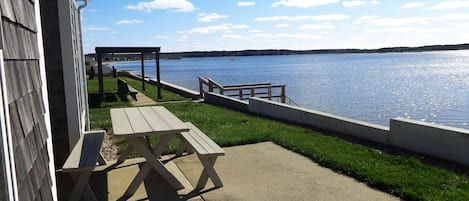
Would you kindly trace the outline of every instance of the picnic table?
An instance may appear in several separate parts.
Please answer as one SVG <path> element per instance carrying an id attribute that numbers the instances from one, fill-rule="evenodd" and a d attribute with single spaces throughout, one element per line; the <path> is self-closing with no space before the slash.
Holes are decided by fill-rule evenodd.
<path id="1" fill-rule="evenodd" d="M 126 139 L 129 145 L 119 158 L 118 163 L 123 162 L 128 156 L 131 151 L 135 149 L 146 159 L 146 163 L 134 179 L 124 195 L 129 197 L 133 195 L 139 186 L 150 172 L 152 168 L 159 174 L 175 189 L 185 188 L 167 168 L 166 168 L 161 160 L 161 154 L 168 145 L 173 137 L 183 132 L 189 131 L 189 127 L 165 108 L 161 106 L 152 106 L 150 107 L 138 107 L 110 109 L 113 131 L 115 137 L 122 137 Z M 149 136 L 160 136 L 160 140 L 154 148 L 149 142 Z"/>

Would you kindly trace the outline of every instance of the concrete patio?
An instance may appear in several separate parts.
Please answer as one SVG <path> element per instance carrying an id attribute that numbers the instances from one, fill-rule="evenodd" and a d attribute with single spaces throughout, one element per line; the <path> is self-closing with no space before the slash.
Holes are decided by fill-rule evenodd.
<path id="1" fill-rule="evenodd" d="M 195 155 L 190 155 L 172 160 L 166 164 L 186 188 L 178 191 L 172 189 L 155 173 L 151 173 L 149 176 L 132 197 L 123 199 L 121 197 L 141 166 L 144 160 L 140 158 L 128 160 L 123 164 L 112 169 L 99 171 L 92 176 L 92 185 L 100 200 L 163 200 L 167 201 L 178 200 L 196 200 L 215 201 L 226 200 L 230 201 L 245 200 L 263 200 L 267 201 L 280 200 L 401 200 L 396 197 L 373 189 L 353 179 L 322 167 L 307 158 L 283 148 L 270 142 L 225 148 L 226 155 L 218 158 L 215 168 L 224 183 L 224 187 L 216 189 L 211 188 L 211 181 L 203 191 L 194 190 L 193 186 L 196 184 L 202 170 L 202 166 Z"/>

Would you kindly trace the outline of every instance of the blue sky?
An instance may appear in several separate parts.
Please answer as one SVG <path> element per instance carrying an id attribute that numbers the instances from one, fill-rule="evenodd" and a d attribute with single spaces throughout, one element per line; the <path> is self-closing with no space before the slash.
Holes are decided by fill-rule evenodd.
<path id="1" fill-rule="evenodd" d="M 399 46 L 419 46 L 424 45 L 469 43 L 469 0 L 446 1 L 436 0 L 417 1 L 391 0 L 266 0 L 259 1 L 207 0 L 91 0 L 82 13 L 82 21 L 85 53 L 93 53 L 96 46 L 161 46 L 163 52 L 221 50 L 270 49 L 291 49 L 296 50 L 338 48 L 375 48 Z"/>

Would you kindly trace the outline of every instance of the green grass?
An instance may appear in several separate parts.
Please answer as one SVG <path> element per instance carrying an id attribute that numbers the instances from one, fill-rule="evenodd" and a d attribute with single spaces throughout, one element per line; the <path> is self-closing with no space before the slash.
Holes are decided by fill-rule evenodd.
<path id="1" fill-rule="evenodd" d="M 163 105 L 183 121 L 190 121 L 206 133 L 209 137 L 222 146 L 230 146 L 269 141 L 273 142 L 310 158 L 320 164 L 341 173 L 349 175 L 371 186 L 409 200 L 469 200 L 469 178 L 451 171 L 423 163 L 417 158 L 406 155 L 391 155 L 363 146 L 350 143 L 336 137 L 324 135 L 311 129 L 295 126 L 226 109 L 201 103 L 182 102 Z M 173 152 L 178 143 L 174 141 L 167 152 Z M 125 146 L 125 141 L 118 141 L 119 146 Z M 106 128 L 110 128 L 110 121 L 108 125 L 100 124 Z M 92 110 L 91 113 L 103 112 L 99 110 Z M 123 105 L 116 104 L 116 108 Z M 153 137 L 152 142 L 158 140 Z M 104 119 L 109 117 L 100 116 Z"/>

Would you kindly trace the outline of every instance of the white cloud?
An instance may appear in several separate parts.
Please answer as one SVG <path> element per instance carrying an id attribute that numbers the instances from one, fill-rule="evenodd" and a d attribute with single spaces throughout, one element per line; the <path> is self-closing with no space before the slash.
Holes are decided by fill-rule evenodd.
<path id="1" fill-rule="evenodd" d="M 290 7 L 308 8 L 310 7 L 328 5 L 328 4 L 337 3 L 341 1 L 339 0 L 281 0 L 276 2 L 271 5 L 273 7 L 281 6 Z"/>
<path id="2" fill-rule="evenodd" d="M 139 24 L 144 22 L 140 20 L 121 20 L 116 23 L 116 24 L 120 25 L 125 24 Z"/>
<path id="3" fill-rule="evenodd" d="M 333 26 L 335 25 L 327 24 L 306 24 L 299 27 L 300 30 L 328 30 L 336 28 Z"/>
<path id="4" fill-rule="evenodd" d="M 190 34 L 196 33 L 203 34 L 209 34 L 220 31 L 229 32 L 235 29 L 246 29 L 250 27 L 247 25 L 242 25 L 224 24 L 220 24 L 222 25 L 210 26 L 200 27 L 194 28 L 187 32 Z"/>
<path id="5" fill-rule="evenodd" d="M 469 0 L 462 0 L 458 1 L 445 1 L 437 4 L 429 8 L 432 9 L 436 10 L 447 9 L 455 9 L 469 7 Z"/>
<path id="6" fill-rule="evenodd" d="M 286 28 L 291 26 L 289 24 L 281 23 L 283 24 L 279 24 L 275 25 L 275 27 L 280 28 Z"/>
<path id="7" fill-rule="evenodd" d="M 426 3 L 422 2 L 411 2 L 404 4 L 401 8 L 407 9 L 411 8 L 415 8 L 422 7 L 426 5 Z"/>
<path id="8" fill-rule="evenodd" d="M 442 16 L 430 18 L 431 20 L 440 21 L 444 21 L 461 20 L 468 20 L 469 18 L 469 14 L 461 13 L 456 13 L 452 14 L 447 14 Z"/>
<path id="9" fill-rule="evenodd" d="M 250 30 L 247 32 L 254 33 L 260 33 L 263 31 L 259 30 Z"/>
<path id="10" fill-rule="evenodd" d="M 256 2 L 252 1 L 247 2 L 241 1 L 236 4 L 239 6 L 244 7 L 248 6 L 252 6 L 256 5 Z"/>
<path id="11" fill-rule="evenodd" d="M 155 9 L 162 10 L 170 10 L 178 12 L 190 12 L 194 10 L 195 9 L 192 3 L 186 0 L 152 0 L 154 1 L 146 2 L 140 2 L 135 5 L 127 5 L 126 7 L 127 9 L 141 11 L 150 12 Z"/>
<path id="12" fill-rule="evenodd" d="M 235 34 L 225 34 L 221 36 L 223 37 L 221 38 L 229 39 L 233 39 L 237 40 L 244 39 L 241 35 Z"/>
<path id="13" fill-rule="evenodd" d="M 372 24 L 378 26 L 406 26 L 414 24 L 427 24 L 428 22 L 429 21 L 425 18 L 421 17 L 396 18 L 387 17 L 389 18 L 383 18 L 376 16 L 363 16 L 358 19 L 354 24 Z"/>
<path id="14" fill-rule="evenodd" d="M 170 37 L 166 35 L 156 35 L 155 38 L 160 39 L 167 39 Z"/>
<path id="15" fill-rule="evenodd" d="M 217 13 L 212 13 L 208 14 L 206 13 L 202 13 L 198 15 L 198 21 L 201 22 L 213 22 L 218 20 L 219 19 L 228 18 L 228 15 L 221 15 Z"/>
<path id="16" fill-rule="evenodd" d="M 342 20 L 350 18 L 348 15 L 338 14 L 329 14 L 327 15 L 305 16 L 281 16 L 263 17 L 259 17 L 254 20 L 257 21 L 278 21 L 282 20 L 295 21 L 307 20 L 324 21 L 331 21 Z"/>
<path id="17" fill-rule="evenodd" d="M 454 31 L 453 29 L 441 28 L 440 29 L 434 28 L 415 27 L 393 27 L 391 28 L 386 28 L 382 29 L 383 32 L 394 33 L 417 33 L 421 34 L 438 33 L 445 33 Z"/>
<path id="18" fill-rule="evenodd" d="M 350 18 L 348 15 L 338 14 L 329 14 L 327 15 L 322 15 L 312 16 L 311 18 L 312 20 L 321 21 L 331 21 L 344 20 Z"/>
<path id="19" fill-rule="evenodd" d="M 286 39 L 284 38 L 291 39 L 321 39 L 322 37 L 320 36 L 311 34 L 303 33 L 292 34 L 288 33 L 282 33 L 278 34 L 256 34 L 252 36 L 252 38 L 257 39 L 264 39 L 268 40 L 281 39 Z"/>
<path id="20" fill-rule="evenodd" d="M 97 27 L 93 25 L 91 25 L 86 27 L 85 26 L 84 31 L 108 31 L 112 29 L 108 27 Z"/>
<path id="21" fill-rule="evenodd" d="M 375 5 L 380 4 L 381 3 L 377 0 L 374 0 L 369 3 Z"/>
<path id="22" fill-rule="evenodd" d="M 353 7 L 365 5 L 367 3 L 366 1 L 358 0 L 355 0 L 351 1 L 346 1 L 342 2 L 342 5 L 346 7 Z"/>

